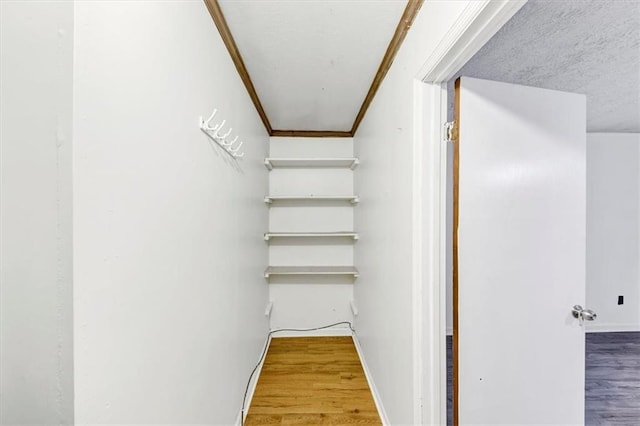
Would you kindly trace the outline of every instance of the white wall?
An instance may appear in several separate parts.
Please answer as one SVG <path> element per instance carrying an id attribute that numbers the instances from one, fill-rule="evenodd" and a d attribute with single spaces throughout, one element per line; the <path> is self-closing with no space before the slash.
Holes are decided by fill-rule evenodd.
<path id="1" fill-rule="evenodd" d="M 0 6 L 0 90 L 1 166 L 0 215 L 0 424 L 73 424 L 73 377 L 71 205 L 71 165 L 73 4 L 65 2 L 35 2 L 1 1 Z"/>
<path id="2" fill-rule="evenodd" d="M 639 172 L 640 134 L 617 134 L 593 133 L 587 137 L 587 306 L 598 314 L 597 320 L 587 325 L 589 331 L 640 331 L 640 280 L 638 268 L 639 258 L 639 231 L 640 213 L 639 206 L 640 176 Z M 617 304 L 619 294 L 624 296 L 624 305 Z"/>
<path id="3" fill-rule="evenodd" d="M 420 375 L 412 366 L 414 345 L 413 337 L 412 284 L 412 230 L 413 122 L 413 78 L 469 2 L 429 1 L 424 3 L 395 60 L 354 139 L 355 151 L 362 164 L 356 171 L 355 188 L 362 200 L 355 213 L 355 224 L 363 237 L 356 247 L 355 258 L 361 274 L 355 289 L 355 298 L 360 311 L 356 324 L 356 329 L 367 362 L 391 424 L 414 424 L 414 408 L 418 403 L 413 387 L 414 377 Z"/>
<path id="4" fill-rule="evenodd" d="M 239 411 L 246 381 L 265 341 L 268 324 L 263 314 L 268 292 L 262 273 L 268 259 L 262 235 L 268 225 L 263 198 L 267 190 L 267 172 L 262 163 L 268 149 L 268 138 L 203 2 L 105 2 L 83 1 L 76 4 L 75 72 L 74 235 L 76 406 L 76 424 L 232 424 Z M 236 165 L 198 130 L 198 115 L 208 116 L 215 106 L 244 142 L 245 157 Z"/>
<path id="5" fill-rule="evenodd" d="M 274 303 L 271 319 L 271 328 L 315 328 L 338 322 L 354 320 L 348 303 L 353 299 L 354 280 L 350 277 L 331 276 L 327 277 L 285 277 L 271 276 L 269 286 L 270 298 Z M 330 232 L 353 231 L 354 209 L 359 208 L 345 201 L 331 202 L 314 202 L 274 203 L 269 208 L 269 230 L 273 232 Z M 269 246 L 269 265 L 274 266 L 353 266 L 354 241 L 347 238 L 289 238 L 272 240 Z M 335 195 L 348 196 L 353 195 L 354 172 L 348 168 L 289 167 L 273 169 L 269 175 L 270 195 Z M 270 141 L 270 156 L 280 158 L 348 158 L 353 156 L 353 140 L 349 138 L 295 138 L 273 137 Z M 324 333 L 336 333 L 333 329 Z"/>

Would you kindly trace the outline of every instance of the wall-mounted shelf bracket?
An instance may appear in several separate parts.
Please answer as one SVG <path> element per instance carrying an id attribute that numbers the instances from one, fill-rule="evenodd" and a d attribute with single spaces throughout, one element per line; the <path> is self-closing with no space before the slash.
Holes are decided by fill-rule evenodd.
<path id="1" fill-rule="evenodd" d="M 264 314 L 265 316 L 270 317 L 273 309 L 274 303 L 272 300 L 270 300 L 265 309 Z"/>
<path id="2" fill-rule="evenodd" d="M 350 306 L 350 308 L 355 318 L 356 317 L 357 317 L 359 313 L 359 311 L 356 305 L 354 300 L 350 300 L 349 304 Z"/>

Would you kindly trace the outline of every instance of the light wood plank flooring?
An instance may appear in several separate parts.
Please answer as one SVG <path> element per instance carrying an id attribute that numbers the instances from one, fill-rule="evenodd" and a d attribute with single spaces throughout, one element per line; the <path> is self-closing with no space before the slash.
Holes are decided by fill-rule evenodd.
<path id="1" fill-rule="evenodd" d="M 278 424 L 283 425 L 310 425 L 314 424 L 347 425 L 355 424 L 382 425 L 380 420 L 357 353 L 351 337 L 320 337 L 298 338 L 272 338 L 268 351 L 244 425 Z"/>

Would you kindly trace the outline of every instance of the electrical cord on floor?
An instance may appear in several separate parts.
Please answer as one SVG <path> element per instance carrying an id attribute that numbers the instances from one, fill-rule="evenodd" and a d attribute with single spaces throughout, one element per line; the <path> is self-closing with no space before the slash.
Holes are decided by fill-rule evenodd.
<path id="1" fill-rule="evenodd" d="M 288 331 L 295 332 L 305 332 L 322 330 L 334 327 L 338 325 L 348 325 L 350 330 L 355 334 L 355 331 L 351 322 L 346 321 L 339 322 L 324 326 L 314 328 L 304 329 L 285 328 L 272 330 L 268 333 L 267 338 L 267 342 L 273 334 L 280 332 Z M 241 416 L 241 425 L 244 426 L 245 411 L 246 407 L 246 399 L 251 382 L 254 375 L 257 370 L 262 363 L 266 355 L 268 349 L 268 345 L 265 346 L 258 362 L 252 371 L 249 377 L 245 390 L 242 403 Z"/>

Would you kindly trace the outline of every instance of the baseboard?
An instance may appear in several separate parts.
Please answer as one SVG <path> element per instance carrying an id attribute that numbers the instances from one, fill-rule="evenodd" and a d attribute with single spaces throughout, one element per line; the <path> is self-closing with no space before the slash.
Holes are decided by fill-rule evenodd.
<path id="1" fill-rule="evenodd" d="M 640 332 L 640 324 L 585 324 L 585 331 L 588 333 L 593 333 L 616 332 Z"/>
<path id="2" fill-rule="evenodd" d="M 353 331 L 348 327 L 337 327 L 328 329 L 309 331 L 293 331 L 285 330 L 287 331 L 274 332 L 271 336 L 276 338 L 283 337 L 320 337 L 343 336 L 351 336 Z"/>
<path id="3" fill-rule="evenodd" d="M 387 415 L 385 411 L 378 391 L 376 387 L 371 374 L 364 357 L 363 352 L 358 339 L 354 332 L 352 338 L 362 365 L 365 375 L 367 381 L 373 397 L 379 415 L 383 425 L 388 426 L 391 424 L 388 419 Z"/>
<path id="4" fill-rule="evenodd" d="M 269 335 L 263 347 L 263 352 L 268 349 L 270 342 L 273 337 L 316 337 L 339 336 L 351 336 L 354 342 L 360 360 L 379 415 L 384 426 L 389 426 L 390 423 L 382 405 L 380 397 L 365 360 L 358 339 L 349 327 L 340 327 L 327 329 L 310 331 L 292 331 L 288 330 L 279 332 L 275 331 Z M 247 394 L 247 398 L 245 408 L 247 412 L 250 406 L 264 362 L 263 358 L 250 382 Z M 240 410 L 236 418 L 235 426 L 242 426 L 242 410 Z"/>
<path id="5" fill-rule="evenodd" d="M 246 420 L 246 415 L 251 404 L 256 388 L 257 384 L 266 356 L 261 359 L 259 364 L 252 378 L 247 391 L 247 395 L 245 407 L 246 412 L 244 417 Z M 260 351 L 260 356 L 267 351 L 271 340 L 271 335 L 268 335 L 264 345 L 261 352 Z M 242 426 L 243 422 L 242 414 L 242 408 L 237 416 L 235 423 L 236 426 Z"/>
<path id="6" fill-rule="evenodd" d="M 446 327 L 446 336 L 452 336 L 453 334 L 453 327 Z"/>

